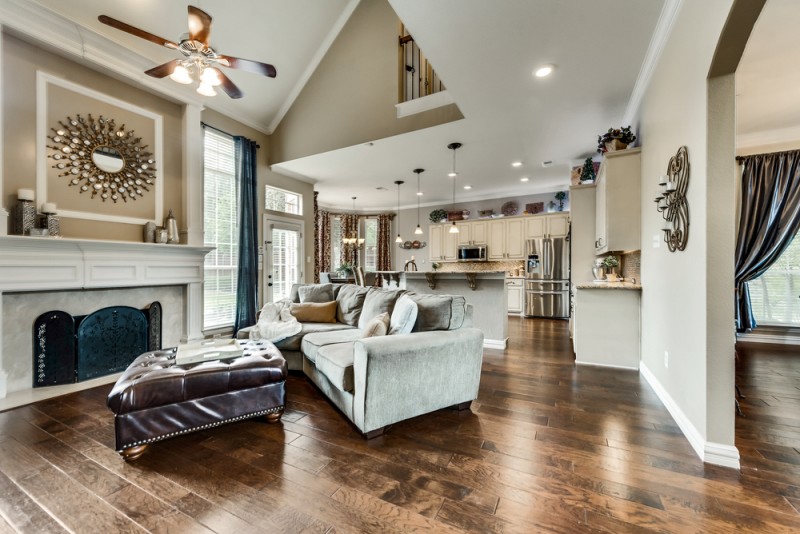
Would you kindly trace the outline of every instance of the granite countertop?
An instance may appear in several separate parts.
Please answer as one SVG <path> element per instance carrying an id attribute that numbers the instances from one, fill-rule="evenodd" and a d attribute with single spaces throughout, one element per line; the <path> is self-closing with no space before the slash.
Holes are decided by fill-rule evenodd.
<path id="1" fill-rule="evenodd" d="M 623 281 L 617 282 L 589 281 L 587 282 L 583 282 L 575 283 L 574 286 L 577 289 L 589 289 L 622 290 L 637 290 L 641 292 L 642 288 L 641 284 Z"/>
<path id="2" fill-rule="evenodd" d="M 487 275 L 496 275 L 501 274 L 505 275 L 507 271 L 503 270 L 493 270 L 489 271 L 483 270 L 481 271 L 405 271 L 404 273 L 407 275 L 424 275 L 427 273 L 432 273 L 438 276 L 445 275 L 462 275 L 466 274 Z"/>

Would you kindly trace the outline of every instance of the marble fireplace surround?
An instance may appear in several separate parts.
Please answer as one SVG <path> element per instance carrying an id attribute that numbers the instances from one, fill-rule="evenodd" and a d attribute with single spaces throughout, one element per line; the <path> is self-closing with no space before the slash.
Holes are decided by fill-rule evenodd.
<path id="1" fill-rule="evenodd" d="M 4 351 L 4 338 L 3 329 L 9 318 L 4 318 L 3 303 L 5 294 L 10 302 L 19 293 L 51 293 L 69 291 L 87 293 L 102 289 L 143 288 L 156 288 L 166 286 L 179 286 L 182 290 L 182 322 L 180 340 L 202 339 L 202 290 L 204 257 L 212 248 L 127 242 L 40 238 L 14 236 L 0 236 L 0 410 L 48 396 L 46 390 L 51 390 L 50 395 L 93 386 L 93 380 L 70 386 L 56 386 L 34 389 L 30 386 L 9 393 L 9 369 L 21 365 L 19 359 L 24 359 L 26 366 L 31 364 L 31 351 Z M 112 375 L 104 381 L 113 380 L 116 376 Z"/>

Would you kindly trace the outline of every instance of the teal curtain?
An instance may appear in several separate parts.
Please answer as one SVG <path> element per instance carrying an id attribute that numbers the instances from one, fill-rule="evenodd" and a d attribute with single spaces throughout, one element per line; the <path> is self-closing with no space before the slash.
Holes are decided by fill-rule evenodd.
<path id="1" fill-rule="evenodd" d="M 257 143 L 242 136 L 234 136 L 235 151 L 236 178 L 239 185 L 240 196 L 239 201 L 239 266 L 237 280 L 237 297 L 236 316 L 234 326 L 234 335 L 242 328 L 255 324 L 258 307 L 257 291 L 258 279 L 258 224 L 257 201 Z"/>

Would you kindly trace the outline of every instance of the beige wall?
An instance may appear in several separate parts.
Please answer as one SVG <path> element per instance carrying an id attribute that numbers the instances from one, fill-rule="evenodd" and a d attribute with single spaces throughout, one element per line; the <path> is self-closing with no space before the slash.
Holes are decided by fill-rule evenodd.
<path id="1" fill-rule="evenodd" d="M 437 125 L 463 118 L 456 106 L 451 105 L 401 119 L 397 119 L 395 106 L 398 102 L 398 88 L 399 20 L 386 0 L 364 0 L 359 4 L 273 135 L 271 163 L 278 163 Z"/>
<path id="2" fill-rule="evenodd" d="M 10 212 L 16 203 L 16 191 L 21 188 L 36 189 L 36 159 L 47 155 L 36 153 L 36 71 L 39 70 L 109 95 L 161 115 L 163 119 L 164 134 L 163 161 L 157 162 L 164 172 L 164 213 L 157 216 L 160 220 L 171 207 L 181 227 L 185 227 L 181 210 L 182 181 L 181 106 L 63 58 L 7 34 L 3 34 L 3 77 L 3 180 L 3 202 Z M 77 219 L 61 218 L 62 233 L 65 237 L 133 241 L 142 242 L 143 236 L 142 226 L 137 224 L 109 223 Z M 61 205 L 63 198 L 57 195 L 47 200 Z M 120 215 L 130 216 L 125 210 L 125 204 L 118 204 Z M 79 195 L 75 188 L 68 188 L 63 194 Z M 92 201 L 101 206 L 101 201 L 97 198 Z M 77 109 L 69 113 L 82 112 Z"/>
<path id="3" fill-rule="evenodd" d="M 728 278 L 723 284 L 732 285 L 733 202 L 710 196 L 708 144 L 708 71 L 733 0 L 710 0 L 705 2 L 684 2 L 642 103 L 640 126 L 642 145 L 642 244 L 641 277 L 648 282 L 642 295 L 642 362 L 655 376 L 704 440 L 733 446 L 733 323 L 732 290 L 719 301 L 718 288 L 709 277 Z M 657 178 L 663 174 L 669 160 L 681 145 L 687 145 L 690 164 L 690 183 L 687 195 L 691 223 L 687 249 L 682 252 L 670 253 L 663 242 L 660 227 L 662 219 L 653 207 L 652 199 L 658 194 Z M 716 344 L 720 335 L 727 336 L 718 347 L 729 348 L 719 369 L 708 368 L 710 337 Z M 715 209 L 725 211 L 730 222 L 711 220 L 710 209 L 719 199 Z M 710 256 L 709 241 L 725 243 Z M 719 378 L 732 387 L 724 391 L 713 381 Z M 714 413 L 721 398 L 727 407 L 722 413 Z M 720 318 L 727 326 L 723 334 L 716 330 Z M 733 173 L 724 188 L 733 191 Z M 665 351 L 669 352 L 669 366 L 665 367 Z M 732 149 L 733 133 L 731 129 L 729 141 Z"/>

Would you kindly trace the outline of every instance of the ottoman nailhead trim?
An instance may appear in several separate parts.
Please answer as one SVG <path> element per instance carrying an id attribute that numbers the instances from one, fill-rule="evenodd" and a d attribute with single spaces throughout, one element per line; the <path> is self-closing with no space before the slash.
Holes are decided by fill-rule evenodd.
<path id="1" fill-rule="evenodd" d="M 167 434 L 133 442 L 124 446 L 116 452 L 121 452 L 128 448 L 151 443 L 187 433 L 200 430 L 216 427 L 229 422 L 233 422 L 241 420 L 277 412 L 284 410 L 284 405 L 273 408 L 231 418 L 195 427 L 173 432 Z"/>

